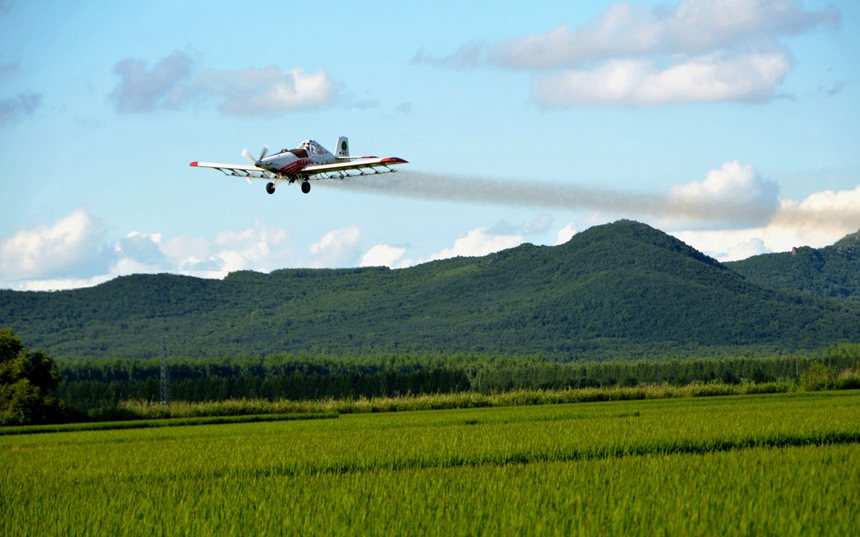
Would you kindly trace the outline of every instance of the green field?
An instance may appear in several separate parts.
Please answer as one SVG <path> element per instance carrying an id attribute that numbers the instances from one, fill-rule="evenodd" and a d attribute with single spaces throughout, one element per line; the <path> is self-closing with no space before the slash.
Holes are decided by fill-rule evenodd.
<path id="1" fill-rule="evenodd" d="M 53 433 L 0 437 L 0 532 L 5 535 L 86 534 L 323 534 L 328 535 L 383 534 L 700 535 L 854 535 L 860 522 L 860 391 L 805 393 L 345 415 L 332 420 L 284 421 L 143 429 Z"/>

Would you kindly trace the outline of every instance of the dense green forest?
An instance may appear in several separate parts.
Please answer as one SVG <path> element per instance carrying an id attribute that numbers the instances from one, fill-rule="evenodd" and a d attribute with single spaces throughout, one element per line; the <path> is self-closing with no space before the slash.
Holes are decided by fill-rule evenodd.
<path id="1" fill-rule="evenodd" d="M 739 261 L 726 263 L 729 267 L 743 275 L 750 281 L 773 287 L 791 289 L 819 296 L 860 302 L 860 231 L 845 237 L 833 245 L 818 249 L 807 247 L 797 247 L 794 252 L 763 254 Z"/>
<path id="2" fill-rule="evenodd" d="M 194 402 L 245 398 L 284 399 L 297 400 L 391 396 L 471 391 L 485 393 L 502 392 L 518 389 L 558 389 L 668 383 L 679 386 L 692 382 L 757 383 L 784 380 L 797 381 L 812 363 L 819 362 L 838 371 L 860 368 L 860 344 L 842 344 L 812 355 L 796 356 L 747 356 L 717 359 L 651 360 L 600 362 L 551 362 L 535 357 L 493 357 L 473 355 L 434 356 L 418 355 L 385 355 L 340 359 L 321 357 L 273 355 L 262 357 L 168 360 L 171 399 Z M 59 367 L 64 380 L 56 394 L 72 406 L 80 408 L 108 407 L 129 399 L 159 401 L 162 360 L 158 359 L 92 359 L 60 362 Z"/>
<path id="3" fill-rule="evenodd" d="M 287 269 L 270 273 L 236 272 L 219 281 L 165 274 L 124 276 L 92 288 L 58 292 L 0 291 L 0 326 L 11 326 L 31 348 L 43 348 L 55 359 L 158 357 L 163 330 L 168 333 L 171 356 L 193 358 L 305 353 L 340 357 L 392 354 L 425 354 L 537 355 L 560 361 L 599 359 L 736 355 L 748 351 L 763 354 L 815 350 L 834 343 L 860 341 L 860 309 L 852 303 L 758 285 L 671 236 L 640 223 L 623 221 L 587 229 L 560 247 L 526 245 L 478 258 L 458 258 L 428 263 L 405 269 L 370 268 L 333 270 Z"/>

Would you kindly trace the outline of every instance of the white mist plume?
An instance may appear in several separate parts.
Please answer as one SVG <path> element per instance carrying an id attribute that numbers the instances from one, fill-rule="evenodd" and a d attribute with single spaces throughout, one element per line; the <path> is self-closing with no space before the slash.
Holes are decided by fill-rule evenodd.
<path id="1" fill-rule="evenodd" d="M 750 196 L 738 191 L 732 201 L 720 196 L 689 195 L 694 182 L 666 196 L 641 193 L 621 192 L 599 188 L 557 183 L 530 181 L 512 181 L 397 171 L 397 174 L 374 177 L 358 177 L 324 183 L 340 188 L 363 192 L 410 198 L 576 211 L 595 211 L 613 215 L 631 217 L 649 217 L 664 220 L 668 226 L 674 221 L 679 225 L 702 224 L 758 225 L 768 223 L 778 206 L 776 185 L 759 177 L 747 179 L 753 189 Z M 773 199 L 762 199 L 762 184 Z M 714 170 L 703 185 L 712 187 Z M 726 163 L 725 167 L 740 166 L 735 162 Z M 743 170 L 754 175 L 754 170 L 750 166 Z"/>

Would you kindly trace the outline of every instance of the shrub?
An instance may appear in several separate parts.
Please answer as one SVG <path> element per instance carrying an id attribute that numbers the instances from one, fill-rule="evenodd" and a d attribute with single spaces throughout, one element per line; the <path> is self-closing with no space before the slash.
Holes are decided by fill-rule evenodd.
<path id="1" fill-rule="evenodd" d="M 21 339 L 17 337 L 10 328 L 0 329 L 0 425 L 21 425 L 35 423 L 46 423 L 64 420 L 66 413 L 65 404 L 61 401 L 49 396 L 59 385 L 60 377 L 56 370 L 53 360 L 42 351 L 33 352 L 24 348 Z"/>
<path id="2" fill-rule="evenodd" d="M 806 391 L 816 391 L 836 388 L 838 384 L 835 369 L 816 361 L 812 363 L 808 369 L 801 375 L 801 388 Z"/>

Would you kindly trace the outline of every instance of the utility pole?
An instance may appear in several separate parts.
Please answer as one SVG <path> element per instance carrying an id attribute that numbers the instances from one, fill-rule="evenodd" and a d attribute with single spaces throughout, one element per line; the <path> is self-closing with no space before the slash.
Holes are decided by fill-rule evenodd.
<path id="1" fill-rule="evenodd" d="M 167 363 L 167 332 L 165 328 L 162 332 L 162 353 L 161 376 L 161 403 L 165 405 L 169 405 L 170 401 L 169 376 L 169 371 Z"/>

